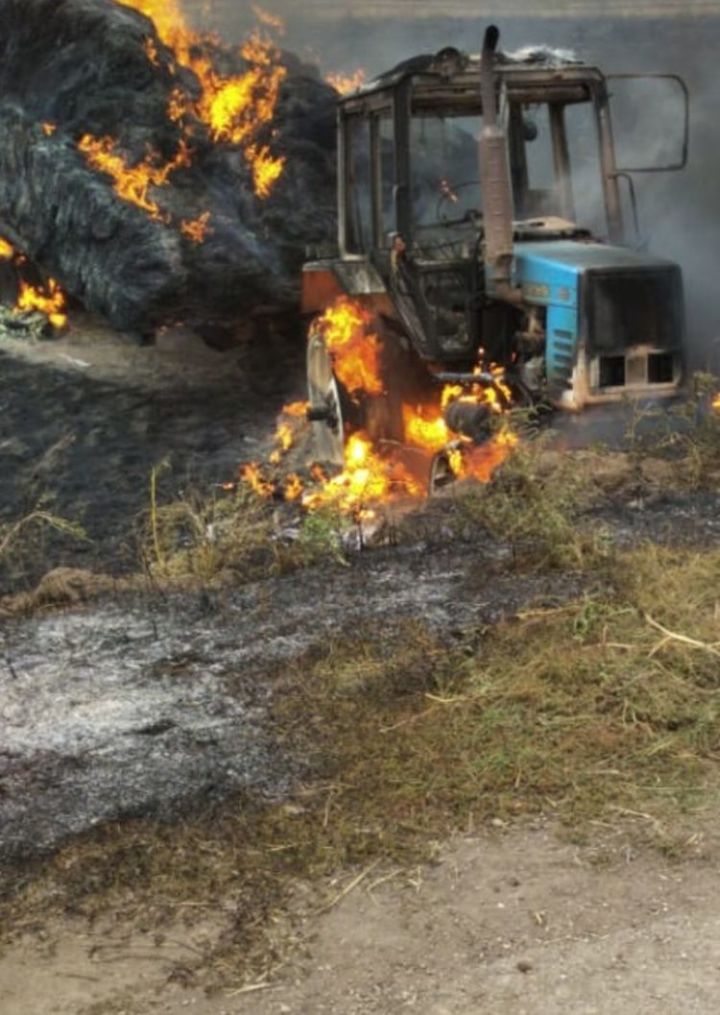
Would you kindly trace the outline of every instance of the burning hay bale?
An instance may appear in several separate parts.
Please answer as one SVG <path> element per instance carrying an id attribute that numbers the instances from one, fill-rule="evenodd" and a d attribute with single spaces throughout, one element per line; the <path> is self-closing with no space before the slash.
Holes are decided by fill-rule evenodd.
<path id="1" fill-rule="evenodd" d="M 104 316 L 116 328 L 142 332 L 181 319 L 203 331 L 226 328 L 258 305 L 286 306 L 291 300 L 305 244 L 325 240 L 333 226 L 333 130 L 335 91 L 312 69 L 280 51 L 270 34 L 275 27 L 262 23 L 238 52 L 190 31 L 174 2 L 95 0 L 0 0 L 0 234 L 87 308 Z"/>

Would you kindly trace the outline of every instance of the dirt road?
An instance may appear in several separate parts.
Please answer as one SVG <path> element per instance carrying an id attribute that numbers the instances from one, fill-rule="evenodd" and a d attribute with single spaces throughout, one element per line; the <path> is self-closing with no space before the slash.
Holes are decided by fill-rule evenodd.
<path id="1" fill-rule="evenodd" d="M 336 886 L 336 896 L 348 891 L 326 915 L 305 917 L 297 929 L 296 954 L 272 981 L 226 991 L 215 997 L 177 984 L 178 968 L 220 930 L 223 915 L 189 909 L 187 925 L 160 936 L 140 933 L 109 915 L 93 927 L 70 920 L 27 935 L 0 958 L 0 987 L 4 1015 L 143 1015 L 192 1012 L 202 1015 L 395 1015 L 404 1011 L 427 1015 L 609 1015 L 621 1012 L 636 1015 L 713 1015 L 717 1009 L 717 985 L 720 966 L 717 829 L 688 843 L 686 859 L 672 862 L 629 846 L 620 830 L 598 829 L 598 845 L 575 846 L 561 842 L 556 827 L 540 823 L 528 829 L 485 829 L 442 847 L 437 864 L 410 872 L 378 868 L 349 874 Z M 307 911 L 309 895 L 299 889 L 297 902 Z"/>

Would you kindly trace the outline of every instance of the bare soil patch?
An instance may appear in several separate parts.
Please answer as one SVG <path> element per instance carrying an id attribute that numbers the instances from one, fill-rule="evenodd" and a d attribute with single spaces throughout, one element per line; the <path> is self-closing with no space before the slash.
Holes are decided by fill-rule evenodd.
<path id="1" fill-rule="evenodd" d="M 295 955 L 272 980 L 233 984 L 232 969 L 226 989 L 213 995 L 183 983 L 199 955 L 221 934 L 228 915 L 207 910 L 187 898 L 183 922 L 159 932 L 125 923 L 110 911 L 90 926 L 76 919 L 49 923 L 40 933 L 30 928 L 0 959 L 0 986 L 6 1015 L 104 1015 L 196 1012 L 200 1015 L 387 1015 L 407 1011 L 433 1015 L 474 1015 L 479 1012 L 608 1015 L 618 1011 L 712 1014 L 716 1009 L 718 947 L 717 828 L 712 822 L 701 835 L 689 836 L 685 859 L 672 860 L 637 846 L 623 829 L 596 828 L 593 845 L 563 842 L 555 826 L 541 821 L 525 828 L 495 828 L 454 839 L 439 850 L 434 864 L 411 870 L 378 866 L 324 914 L 312 915 L 318 900 L 310 888 L 299 884 L 294 905 Z M 357 872 L 347 872 L 331 888 L 336 898 L 357 880 Z"/>

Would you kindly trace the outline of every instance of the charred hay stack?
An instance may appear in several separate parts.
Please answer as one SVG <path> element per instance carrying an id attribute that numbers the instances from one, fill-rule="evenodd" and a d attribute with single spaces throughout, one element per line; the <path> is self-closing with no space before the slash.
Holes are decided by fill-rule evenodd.
<path id="1" fill-rule="evenodd" d="M 224 47 L 218 40 L 193 38 L 184 58 L 164 43 L 153 22 L 139 12 L 110 0 L 0 0 L 0 233 L 83 304 L 119 329 L 146 332 L 161 324 L 182 320 L 208 333 L 230 327 L 258 305 L 290 306 L 305 245 L 325 238 L 333 231 L 333 147 L 335 91 L 294 57 L 269 49 L 270 59 L 285 68 L 278 75 L 279 88 L 271 119 L 244 127 L 243 145 L 213 130 L 202 113 L 203 85 L 192 65 L 211 67 L 217 81 L 263 70 L 262 59 Z M 284 170 L 265 197 L 260 197 L 247 152 L 249 144 L 255 152 L 270 152 Z M 112 165 L 120 172 L 141 166 L 150 184 L 135 187 L 136 201 L 119 196 Z M 102 155 L 112 170 L 103 170 Z"/>

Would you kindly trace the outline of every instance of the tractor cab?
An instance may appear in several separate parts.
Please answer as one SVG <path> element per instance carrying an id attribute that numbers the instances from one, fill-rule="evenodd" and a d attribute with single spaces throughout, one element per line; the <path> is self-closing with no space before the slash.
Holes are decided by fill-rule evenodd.
<path id="1" fill-rule="evenodd" d="M 430 375 L 469 375 L 480 360 L 501 365 L 527 400 L 547 399 L 557 406 L 571 409 L 632 394 L 670 394 L 677 390 L 682 377 L 683 303 L 679 266 L 640 251 L 633 173 L 681 169 L 687 159 L 688 105 L 685 85 L 673 75 L 612 79 L 566 55 L 540 49 L 509 56 L 497 51 L 498 30 L 490 28 L 480 57 L 450 49 L 406 61 L 341 101 L 338 110 L 338 253 L 305 265 L 303 295 L 306 311 L 321 311 L 333 297 L 343 293 L 364 302 L 404 339 Z M 628 103 L 618 116 L 625 132 L 640 143 L 652 113 L 648 97 L 656 94 L 666 111 L 665 90 L 678 102 L 672 130 L 656 125 L 653 166 L 618 166 L 611 114 L 613 89 L 622 94 L 635 83 L 646 86 L 642 107 Z"/>

